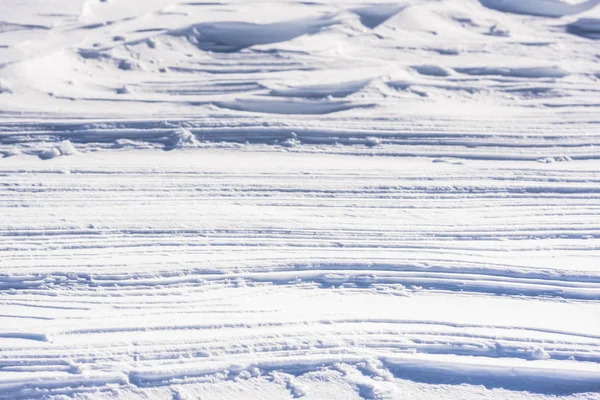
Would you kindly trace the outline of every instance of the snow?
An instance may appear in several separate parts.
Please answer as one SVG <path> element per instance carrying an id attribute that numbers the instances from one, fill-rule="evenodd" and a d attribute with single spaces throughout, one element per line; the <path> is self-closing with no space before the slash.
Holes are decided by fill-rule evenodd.
<path id="1" fill-rule="evenodd" d="M 183 127 L 179 127 L 172 132 L 169 136 L 165 144 L 165 149 L 173 149 L 187 147 L 192 147 L 198 145 L 198 141 L 194 135 L 191 131 Z"/>
<path id="2" fill-rule="evenodd" d="M 483 5 L 489 8 L 505 12 L 513 13 L 546 17 L 561 17 L 574 14 L 578 14 L 592 9 L 600 4 L 600 0 L 589 0 L 573 4 L 560 0 L 480 0 Z"/>
<path id="3" fill-rule="evenodd" d="M 7 93 L 12 93 L 12 86 L 9 82 L 5 80 L 0 78 L 0 94 Z"/>
<path id="4" fill-rule="evenodd" d="M 0 363 L 0 399 L 258 399 L 597 399 L 600 392 L 600 193 L 598 25 L 600 13 L 597 1 L 510 0 L 368 1 L 193 1 L 7 0 L 0 3 Z"/>
<path id="5" fill-rule="evenodd" d="M 568 31 L 577 35 L 592 39 L 600 39 L 600 18 L 581 18 L 567 25 L 567 29 Z"/>
<path id="6" fill-rule="evenodd" d="M 327 27 L 337 23 L 333 16 L 326 15 L 319 18 L 311 18 L 267 24 L 258 24 L 242 22 L 228 22 L 206 23 L 197 24 L 185 29 L 170 32 L 170 34 L 178 36 L 185 36 L 189 41 L 203 50 L 215 51 L 219 52 L 236 51 L 252 46 L 285 42 L 307 34 L 314 34 Z"/>
<path id="7" fill-rule="evenodd" d="M 324 98 L 329 97 L 346 97 L 359 91 L 367 85 L 369 84 L 370 80 L 361 80 L 363 81 L 346 82 L 300 86 L 276 89 L 271 90 L 270 95 L 274 96 L 291 97 Z"/>
<path id="8" fill-rule="evenodd" d="M 378 4 L 349 10 L 359 16 L 362 24 L 370 29 L 374 29 L 402 10 L 407 5 L 391 4 Z"/>
<path id="9" fill-rule="evenodd" d="M 267 99 L 255 97 L 257 98 L 241 98 L 231 101 L 223 101 L 214 103 L 217 107 L 240 111 L 270 114 L 282 114 L 286 115 L 293 114 L 328 114 L 360 107 L 365 105 L 358 103 L 354 103 L 347 101 L 317 100 L 303 99 Z"/>
<path id="10" fill-rule="evenodd" d="M 457 72 L 469 75 L 495 75 L 508 77 L 529 78 L 562 78 L 568 76 L 569 72 L 560 67 L 551 66 L 549 67 L 531 67 L 509 68 L 479 67 L 481 68 L 456 68 Z"/>
<path id="11" fill-rule="evenodd" d="M 433 76 L 444 77 L 449 75 L 449 72 L 445 69 L 439 66 L 435 65 L 419 65 L 417 66 L 413 66 L 413 70 L 414 68 L 418 73 L 422 75 Z"/>
<path id="12" fill-rule="evenodd" d="M 40 159 L 46 160 L 54 158 L 60 156 L 66 156 L 73 155 L 78 153 L 77 151 L 69 140 L 65 140 L 54 147 L 41 151 L 38 155 Z"/>

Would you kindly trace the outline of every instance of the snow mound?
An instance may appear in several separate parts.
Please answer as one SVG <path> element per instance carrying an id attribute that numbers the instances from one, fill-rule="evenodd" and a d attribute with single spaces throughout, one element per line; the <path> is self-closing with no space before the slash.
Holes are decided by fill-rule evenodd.
<path id="1" fill-rule="evenodd" d="M 323 29 L 339 23 L 334 15 L 325 15 L 319 18 L 311 18 L 267 24 L 259 24 L 243 22 L 226 22 L 200 23 L 181 30 L 170 31 L 170 34 L 176 36 L 185 36 L 192 43 L 202 50 L 218 52 L 231 52 L 258 45 L 270 44 L 288 41 L 304 35 L 317 33 Z"/>
<path id="2" fill-rule="evenodd" d="M 287 97 L 323 98 L 330 97 L 345 97 L 358 91 L 367 85 L 371 81 L 367 80 L 360 80 L 362 81 L 343 82 L 339 83 L 327 84 L 312 85 L 274 89 L 269 93 L 274 96 Z"/>
<path id="3" fill-rule="evenodd" d="M 492 26 L 491 26 L 486 34 L 490 36 L 503 37 L 510 37 L 510 31 L 506 28 L 498 25 L 494 25 Z"/>
<path id="4" fill-rule="evenodd" d="M 379 138 L 375 137 L 367 137 L 365 140 L 365 145 L 369 147 L 375 147 L 381 145 L 381 141 Z"/>
<path id="5" fill-rule="evenodd" d="M 288 148 L 292 148 L 301 145 L 301 142 L 297 139 L 292 137 L 287 139 L 281 143 L 282 146 Z"/>
<path id="6" fill-rule="evenodd" d="M 559 17 L 581 13 L 589 10 L 600 4 L 600 0 L 590 0 L 576 4 L 571 4 L 558 0 L 480 0 L 481 4 L 488 8 L 503 12 L 519 14 L 558 18 Z"/>
<path id="7" fill-rule="evenodd" d="M 548 67 L 514 67 L 510 68 L 494 67 L 457 68 L 454 69 L 458 72 L 469 75 L 478 76 L 495 75 L 507 77 L 528 78 L 561 78 L 569 75 L 569 72 L 560 67 L 552 66 Z"/>
<path id="8" fill-rule="evenodd" d="M 75 148 L 69 140 L 65 140 L 56 146 L 42 151 L 38 155 L 38 157 L 43 160 L 47 160 L 61 156 L 67 156 L 71 155 L 78 154 L 77 150 Z"/>
<path id="9" fill-rule="evenodd" d="M 189 130 L 183 127 L 179 127 L 172 132 L 167 138 L 165 145 L 165 149 L 169 150 L 178 148 L 193 147 L 197 146 L 198 142 L 194 134 Z"/>
<path id="10" fill-rule="evenodd" d="M 382 4 L 378 5 L 368 6 L 349 10 L 359 16 L 360 22 L 365 26 L 371 29 L 375 28 L 386 21 L 404 8 L 405 6 L 394 4 Z"/>
<path id="11" fill-rule="evenodd" d="M 393 16 L 378 27 L 378 33 L 385 33 L 385 36 L 395 37 L 404 40 L 408 32 L 411 36 L 417 34 L 428 38 L 432 36 L 440 37 L 453 38 L 453 40 L 460 40 L 477 35 L 468 29 L 459 22 L 446 16 L 438 9 L 427 3 L 423 3 L 406 7 L 402 9 Z"/>
<path id="12" fill-rule="evenodd" d="M 551 358 L 550 354 L 542 347 L 536 347 L 532 349 L 531 354 L 531 358 L 534 360 L 545 360 Z"/>
<path id="13" fill-rule="evenodd" d="M 568 32 L 573 34 L 591 39 L 600 40 L 600 18 L 582 18 L 566 26 Z"/>

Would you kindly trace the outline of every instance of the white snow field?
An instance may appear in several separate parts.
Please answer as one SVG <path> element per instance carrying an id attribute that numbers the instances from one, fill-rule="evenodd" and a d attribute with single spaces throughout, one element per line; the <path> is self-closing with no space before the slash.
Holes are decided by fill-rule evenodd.
<path id="1" fill-rule="evenodd" d="M 421 0 L 380 3 L 367 0 L 218 0 L 0 0 L 0 399 L 489 399 L 600 400 L 600 6 L 600 1 L 516 0 Z"/>

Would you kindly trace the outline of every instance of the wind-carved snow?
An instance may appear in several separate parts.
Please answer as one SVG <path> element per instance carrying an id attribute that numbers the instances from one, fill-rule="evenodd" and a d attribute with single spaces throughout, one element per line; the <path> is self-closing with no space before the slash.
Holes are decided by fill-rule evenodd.
<path id="1" fill-rule="evenodd" d="M 589 0 L 572 4 L 568 2 L 560 0 L 480 0 L 483 5 L 492 9 L 505 12 L 548 17 L 561 17 L 569 15 L 578 14 L 592 9 L 600 4 L 600 0 Z"/>
<path id="2" fill-rule="evenodd" d="M 267 24 L 257 24 L 241 22 L 221 22 L 197 24 L 183 30 L 170 32 L 171 35 L 179 35 L 187 37 L 189 41 L 203 50 L 216 51 L 238 51 L 252 46 L 270 44 L 288 41 L 304 35 L 317 33 L 323 29 L 338 23 L 333 15 L 327 15 L 317 18 L 311 18 Z"/>
<path id="3" fill-rule="evenodd" d="M 10 1 L 0 4 L 0 399 L 72 398 L 227 399 L 590 399 L 600 393 L 600 270 L 600 161 L 598 35 L 599 8 L 592 2 L 458 0 L 378 2 L 102 1 Z"/>
<path id="4" fill-rule="evenodd" d="M 596 268 L 599 229 L 593 217 L 598 211 L 597 169 L 594 162 L 582 162 L 576 170 L 568 163 L 468 161 L 443 163 L 428 159 L 225 150 L 130 151 L 89 153 L 76 159 L 62 156 L 49 162 L 26 156 L 4 158 L 2 241 L 2 343 L 0 380 L 8 396 L 35 397 L 70 393 L 153 392 L 158 387 L 183 385 L 181 390 L 219 390 L 234 382 L 244 392 L 246 383 L 263 384 L 263 395 L 273 386 L 299 398 L 320 396 L 315 372 L 326 373 L 330 385 L 348 385 L 367 399 L 422 390 L 409 385 L 451 385 L 446 389 L 460 396 L 466 383 L 477 385 L 473 395 L 500 395 L 507 389 L 517 398 L 598 391 L 600 340 L 594 320 L 600 298 L 600 280 Z M 168 134 L 189 142 L 195 133 L 186 128 L 171 128 Z M 12 192 L 26 199 L 28 207 L 13 207 Z M 263 378 L 276 371 L 280 378 Z"/>
<path id="5" fill-rule="evenodd" d="M 592 39 L 600 40 L 600 18 L 581 18 L 567 25 L 567 31 L 580 36 Z"/>
<path id="6" fill-rule="evenodd" d="M 456 68 L 455 71 L 469 75 L 495 75 L 522 78 L 563 78 L 570 74 L 564 68 L 551 66 L 552 67 L 531 67 L 509 68 L 482 67 L 468 68 Z"/>
<path id="7" fill-rule="evenodd" d="M 358 81 L 311 85 L 292 87 L 285 87 L 271 90 L 270 94 L 274 96 L 291 97 L 320 98 L 333 97 L 346 97 L 357 92 L 370 83 L 369 79 Z"/>
<path id="8" fill-rule="evenodd" d="M 407 6 L 408 5 L 388 4 L 380 4 L 352 9 L 351 11 L 359 16 L 362 24 L 371 29 L 375 28 L 383 23 Z"/>
<path id="9" fill-rule="evenodd" d="M 77 151 L 69 140 L 65 140 L 57 145 L 48 149 L 42 151 L 38 154 L 39 158 L 45 160 L 54 158 L 60 156 L 67 156 L 77 154 Z"/>
<path id="10" fill-rule="evenodd" d="M 236 110 L 243 111 L 277 114 L 327 114 L 345 110 L 349 110 L 361 106 L 360 104 L 344 101 L 297 99 L 299 100 L 259 98 L 240 98 L 233 101 L 225 101 L 214 103 L 219 107 Z"/>

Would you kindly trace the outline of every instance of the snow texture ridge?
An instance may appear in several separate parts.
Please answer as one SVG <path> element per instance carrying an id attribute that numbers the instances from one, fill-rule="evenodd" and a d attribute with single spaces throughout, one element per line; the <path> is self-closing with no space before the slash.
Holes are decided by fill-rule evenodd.
<path id="1" fill-rule="evenodd" d="M 0 399 L 340 399 L 597 400 L 600 390 L 600 70 L 598 54 L 600 10 L 598 1 L 523 0 L 345 1 L 4 0 L 0 5 Z"/>

